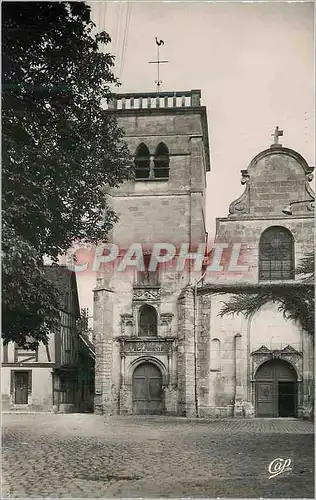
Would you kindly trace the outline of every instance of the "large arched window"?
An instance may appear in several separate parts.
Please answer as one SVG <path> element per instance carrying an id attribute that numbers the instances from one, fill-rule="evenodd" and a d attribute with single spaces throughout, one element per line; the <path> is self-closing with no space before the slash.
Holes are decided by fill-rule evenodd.
<path id="1" fill-rule="evenodd" d="M 155 308 L 145 303 L 139 310 L 139 335 L 141 336 L 148 337 L 157 336 L 157 314 Z"/>
<path id="2" fill-rule="evenodd" d="M 259 280 L 285 280 L 294 279 L 295 274 L 294 259 L 294 240 L 293 236 L 289 230 L 283 227 L 276 226 L 266 229 L 261 236 L 259 246 Z"/>
<path id="3" fill-rule="evenodd" d="M 135 162 L 135 175 L 136 179 L 144 178 L 148 178 L 150 174 L 150 153 L 148 147 L 143 143 L 141 143 L 136 150 L 134 164 Z"/>
<path id="4" fill-rule="evenodd" d="M 157 178 L 168 178 L 169 176 L 169 152 L 167 146 L 163 143 L 159 143 L 156 149 L 154 161 L 154 177 Z"/>

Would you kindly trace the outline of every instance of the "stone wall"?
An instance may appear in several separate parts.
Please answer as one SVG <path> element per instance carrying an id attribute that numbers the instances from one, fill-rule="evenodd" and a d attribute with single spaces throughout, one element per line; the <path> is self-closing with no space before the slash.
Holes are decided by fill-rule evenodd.
<path id="1" fill-rule="evenodd" d="M 106 189 L 104 196 L 120 218 L 109 235 L 109 242 L 119 245 L 122 255 L 133 243 L 140 243 L 145 248 L 151 249 L 155 243 L 173 243 L 178 249 L 182 243 L 198 245 L 205 242 L 205 201 L 206 171 L 209 170 L 207 145 L 205 108 L 182 109 L 119 111 L 117 117 L 119 125 L 124 129 L 126 141 L 133 155 L 142 141 L 149 149 L 152 161 L 157 146 L 161 141 L 168 147 L 170 158 L 169 180 L 140 180 L 125 183 L 117 189 Z M 172 351 L 172 361 L 161 360 L 167 364 L 169 383 L 164 385 L 164 413 L 177 414 L 179 405 L 183 414 L 193 415 L 195 411 L 193 380 L 194 349 L 190 331 L 184 332 L 187 312 L 177 304 L 180 293 L 191 282 L 199 277 L 201 273 L 191 273 L 187 265 L 183 271 L 175 269 L 175 262 L 165 266 L 159 276 L 159 286 L 150 291 L 147 297 L 135 289 L 135 270 L 118 271 L 117 267 L 107 269 L 103 266 L 95 293 L 94 332 L 97 338 L 96 353 L 96 388 L 95 411 L 107 413 L 132 413 L 132 386 L 125 379 L 129 358 L 122 355 L 120 344 L 117 340 L 119 336 L 137 336 L 138 308 L 147 302 L 155 308 L 158 316 L 158 337 L 163 338 L 167 336 L 178 340 L 177 348 Z M 127 316 L 129 320 L 128 334 L 125 325 Z M 142 353 L 146 358 L 154 353 Z M 163 320 L 168 315 L 168 322 Z"/>
<path id="2" fill-rule="evenodd" d="M 178 359 L 178 389 L 179 393 L 178 410 L 180 415 L 192 417 L 196 416 L 195 367 L 195 336 L 197 332 L 194 325 L 194 313 L 195 309 L 194 302 L 194 292 L 191 287 L 187 287 L 182 292 L 178 301 Z"/>
<path id="3" fill-rule="evenodd" d="M 314 196 L 309 183 L 312 179 L 313 167 L 309 167 L 304 158 L 297 152 L 288 148 L 284 148 L 280 145 L 275 145 L 261 152 L 252 160 L 247 169 L 242 171 L 242 183 L 246 186 L 243 194 L 229 206 L 230 217 L 255 217 L 257 216 L 265 218 L 273 216 L 277 217 L 282 214 L 283 209 L 292 202 L 297 202 L 293 206 L 293 214 L 312 216 Z"/>
<path id="4" fill-rule="evenodd" d="M 288 217 L 284 216 L 271 219 L 243 219 L 221 218 L 217 220 L 217 225 L 216 242 L 230 245 L 237 244 L 241 245 L 239 265 L 245 266 L 245 270 L 239 271 L 239 270 L 227 272 L 229 261 L 225 262 L 225 254 L 223 251 L 223 258 L 221 263 L 224 267 L 224 272 L 211 272 L 206 277 L 206 282 L 238 283 L 242 282 L 249 283 L 258 283 L 258 277 L 259 245 L 260 237 L 264 230 L 272 226 L 281 226 L 291 231 L 294 238 L 295 246 L 295 267 L 306 253 L 312 250 L 314 245 L 313 234 L 314 219 L 308 216 L 300 217 Z"/>
<path id="5" fill-rule="evenodd" d="M 286 320 L 275 304 L 271 303 L 264 306 L 250 319 L 246 319 L 243 315 L 218 317 L 223 302 L 229 301 L 231 294 L 218 294 L 214 292 L 199 297 L 199 309 L 205 313 L 200 314 L 200 335 L 209 331 L 209 344 L 200 342 L 199 347 L 199 385 L 202 389 L 199 393 L 199 404 L 201 416 L 228 416 L 232 415 L 237 395 L 242 408 L 241 416 L 254 416 L 255 399 L 254 384 L 256 366 L 253 353 L 263 345 L 270 350 L 282 350 L 288 346 L 300 354 L 287 354 L 284 359 L 294 366 L 297 371 L 299 384 L 298 405 L 298 415 L 303 416 L 311 411 L 313 388 L 313 370 L 314 356 L 312 339 L 308 333 L 302 330 L 299 324 L 290 320 Z M 208 364 L 204 362 L 207 356 L 210 361 L 208 373 L 206 377 L 202 367 Z M 236 378 L 236 363 L 239 363 L 239 382 Z M 270 359 L 270 354 L 263 355 L 262 362 Z M 208 344 L 208 350 L 207 355 L 205 349 Z M 239 343 L 236 347 L 236 336 Z M 215 342 L 220 343 L 218 347 Z"/>
<path id="6" fill-rule="evenodd" d="M 231 254 L 224 251 L 221 263 L 223 267 L 222 271 L 206 273 L 204 289 L 199 290 L 199 387 L 199 402 L 201 415 L 218 416 L 255 416 L 255 398 L 254 379 L 259 360 L 263 362 L 270 359 L 272 351 L 284 351 L 280 356 L 295 367 L 298 380 L 298 415 L 303 416 L 310 413 L 313 389 L 313 347 L 309 334 L 303 330 L 299 324 L 285 319 L 276 304 L 269 303 L 252 317 L 247 319 L 242 315 L 220 317 L 219 313 L 223 302 L 228 302 L 232 294 L 245 290 L 241 287 L 254 285 L 261 286 L 258 275 L 260 238 L 264 230 L 272 226 L 281 226 L 287 228 L 292 234 L 294 239 L 295 267 L 306 254 L 314 248 L 313 231 L 314 224 L 312 208 L 314 195 L 309 185 L 312 170 L 298 153 L 278 145 L 259 153 L 252 161 L 247 170 L 242 170 L 242 183 L 246 185 L 244 193 L 230 205 L 229 216 L 217 219 L 215 243 L 227 245 L 241 245 L 241 250 L 238 261 L 239 269 L 229 270 Z M 282 212 L 291 202 L 295 202 L 292 206 L 292 216 Z M 263 347 L 264 354 L 254 354 Z M 206 377 L 204 368 L 210 365 Z M 291 280 L 290 286 L 295 286 L 295 280 Z"/>

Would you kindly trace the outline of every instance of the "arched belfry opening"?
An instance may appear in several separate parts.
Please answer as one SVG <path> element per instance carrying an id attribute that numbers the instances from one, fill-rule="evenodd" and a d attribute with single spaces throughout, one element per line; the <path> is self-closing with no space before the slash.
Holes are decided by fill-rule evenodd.
<path id="1" fill-rule="evenodd" d="M 148 147 L 143 143 L 141 143 L 137 148 L 135 155 L 134 164 L 135 162 L 135 175 L 136 179 L 144 179 L 149 177 L 150 173 L 150 153 Z"/>
<path id="2" fill-rule="evenodd" d="M 280 226 L 274 226 L 266 229 L 261 236 L 259 246 L 259 280 L 287 280 L 294 279 L 295 273 L 294 250 L 294 239 L 292 233 L 287 228 Z"/>
<path id="3" fill-rule="evenodd" d="M 164 143 L 160 142 L 158 145 L 155 152 L 154 165 L 154 174 L 155 178 L 168 178 L 169 176 L 169 151 L 167 147 Z"/>
<path id="4" fill-rule="evenodd" d="M 157 336 L 157 314 L 156 309 L 152 306 L 148 304 L 144 304 L 139 311 L 139 336 L 144 337 L 153 337 Z"/>
<path id="5" fill-rule="evenodd" d="M 297 376 L 296 371 L 292 365 L 284 360 L 278 359 L 272 359 L 262 364 L 258 369 L 255 375 L 256 387 L 256 417 L 296 417 L 297 411 Z"/>

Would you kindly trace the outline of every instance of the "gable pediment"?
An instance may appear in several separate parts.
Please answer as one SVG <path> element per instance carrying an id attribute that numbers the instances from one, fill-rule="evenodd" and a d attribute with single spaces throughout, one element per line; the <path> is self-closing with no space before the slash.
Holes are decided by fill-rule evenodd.
<path id="1" fill-rule="evenodd" d="M 232 202 L 229 208 L 229 217 L 248 216 L 248 217 L 255 216 L 282 216 L 286 217 L 282 210 L 291 202 L 295 202 L 295 214 L 313 216 L 313 211 L 314 193 L 309 183 L 313 178 L 313 167 L 309 167 L 305 159 L 298 153 L 288 148 L 284 148 L 280 145 L 273 145 L 275 146 L 261 152 L 252 160 L 247 169 L 241 171 L 242 175 L 241 183 L 246 185 L 244 193 L 236 200 Z"/>

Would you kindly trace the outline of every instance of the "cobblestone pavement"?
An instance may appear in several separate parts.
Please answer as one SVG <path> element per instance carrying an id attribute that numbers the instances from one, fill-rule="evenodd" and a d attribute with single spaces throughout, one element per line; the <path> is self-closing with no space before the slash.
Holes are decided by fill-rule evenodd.
<path id="1" fill-rule="evenodd" d="M 61 415 L 45 414 L 3 414 L 3 498 L 25 497 L 83 498 L 118 497 L 225 497 L 312 498 L 314 482 L 313 424 L 305 421 L 264 419 L 243 420 L 233 419 L 205 421 L 194 421 L 170 417 L 115 417 L 107 418 L 90 414 Z M 291 459 L 291 470 L 269 480 L 268 467 L 271 461 L 278 457 Z"/>

